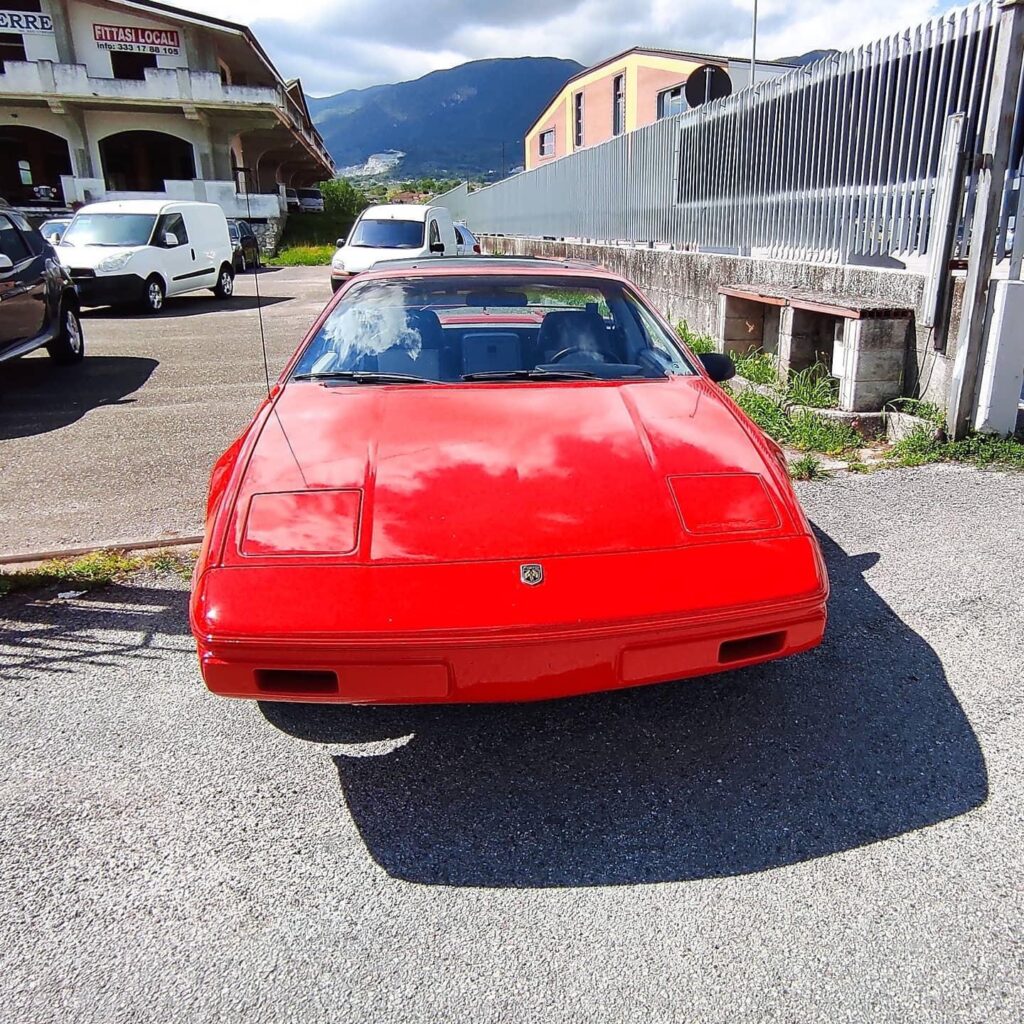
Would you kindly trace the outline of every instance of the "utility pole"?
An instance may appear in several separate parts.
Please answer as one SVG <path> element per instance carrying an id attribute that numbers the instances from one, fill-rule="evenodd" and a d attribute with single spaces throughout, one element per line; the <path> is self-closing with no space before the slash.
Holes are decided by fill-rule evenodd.
<path id="1" fill-rule="evenodd" d="M 975 211 L 970 233 L 970 254 L 947 412 L 947 425 L 951 434 L 959 440 L 969 431 L 975 410 L 982 359 L 986 348 L 985 330 L 995 245 L 1009 155 L 1010 141 L 1024 50 L 1024 0 L 1003 0 L 999 8 L 996 48 L 983 141 L 978 167 Z"/>
<path id="2" fill-rule="evenodd" d="M 752 43 L 750 69 L 750 85 L 753 86 L 755 82 L 756 68 L 757 27 L 758 7 L 758 0 L 753 0 L 752 39 Z"/>

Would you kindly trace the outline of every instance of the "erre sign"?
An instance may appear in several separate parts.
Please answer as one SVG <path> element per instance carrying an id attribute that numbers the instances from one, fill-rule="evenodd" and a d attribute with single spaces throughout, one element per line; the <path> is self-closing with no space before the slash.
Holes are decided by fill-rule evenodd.
<path id="1" fill-rule="evenodd" d="M 0 10 L 0 32 L 12 32 L 25 34 L 53 33 L 53 22 L 50 15 L 37 12 L 31 12 Z"/>
<path id="2" fill-rule="evenodd" d="M 175 30 L 101 24 L 93 24 L 93 35 L 98 47 L 103 50 L 147 53 L 171 55 L 178 54 L 180 50 L 180 34 Z"/>

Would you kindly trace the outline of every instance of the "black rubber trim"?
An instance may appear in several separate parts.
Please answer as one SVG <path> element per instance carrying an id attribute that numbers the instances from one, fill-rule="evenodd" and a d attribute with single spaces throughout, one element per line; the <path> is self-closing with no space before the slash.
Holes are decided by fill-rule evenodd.
<path id="1" fill-rule="evenodd" d="M 191 272 L 186 274 L 176 276 L 172 279 L 175 281 L 180 281 L 216 273 L 216 268 L 211 267 L 206 269 Z"/>

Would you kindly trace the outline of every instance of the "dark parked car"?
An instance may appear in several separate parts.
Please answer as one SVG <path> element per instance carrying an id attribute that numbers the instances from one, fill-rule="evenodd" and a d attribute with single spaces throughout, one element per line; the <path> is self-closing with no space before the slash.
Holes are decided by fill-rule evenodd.
<path id="1" fill-rule="evenodd" d="M 80 321 L 78 296 L 67 270 L 61 266 L 51 245 L 14 210 L 0 208 L 0 361 L 14 358 L 45 346 L 53 361 L 63 364 L 77 363 L 84 357 L 84 339 Z"/>
<path id="2" fill-rule="evenodd" d="M 236 273 L 244 271 L 250 267 L 258 269 L 261 265 L 261 260 L 259 242 L 250 224 L 246 220 L 227 219 L 228 229 L 233 249 L 233 260 Z"/>

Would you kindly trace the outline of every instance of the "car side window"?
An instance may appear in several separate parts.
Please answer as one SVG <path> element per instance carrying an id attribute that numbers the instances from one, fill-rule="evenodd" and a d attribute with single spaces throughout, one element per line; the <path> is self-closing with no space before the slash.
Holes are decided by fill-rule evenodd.
<path id="1" fill-rule="evenodd" d="M 455 234 L 458 245 L 463 245 L 465 240 L 460 230 L 456 226 L 455 230 Z"/>
<path id="2" fill-rule="evenodd" d="M 32 255 L 27 244 L 14 224 L 8 217 L 0 215 L 0 254 L 6 255 L 15 265 L 27 259 Z"/>
<path id="3" fill-rule="evenodd" d="M 155 237 L 155 244 L 164 248 L 174 247 L 167 244 L 166 237 L 168 233 L 174 234 L 178 246 L 188 243 L 188 237 L 183 217 L 180 213 L 162 215 L 158 222 Z"/>
<path id="4" fill-rule="evenodd" d="M 431 220 L 429 230 L 429 241 L 430 245 L 441 242 L 439 229 L 436 220 Z"/>

